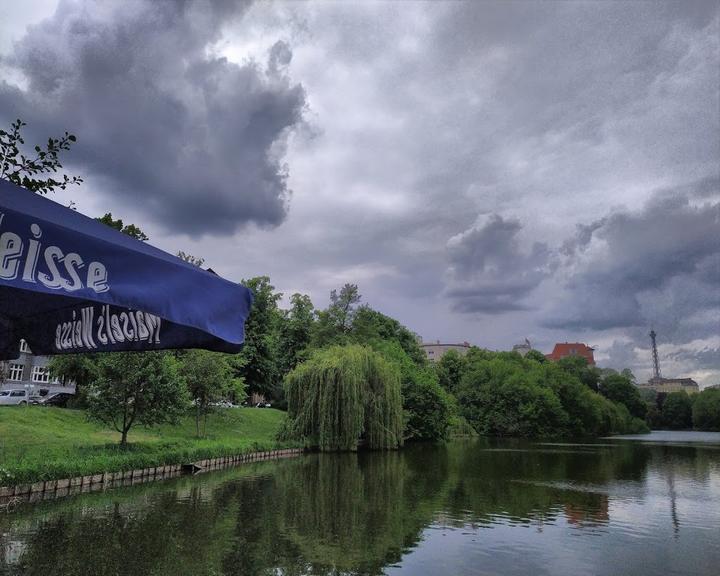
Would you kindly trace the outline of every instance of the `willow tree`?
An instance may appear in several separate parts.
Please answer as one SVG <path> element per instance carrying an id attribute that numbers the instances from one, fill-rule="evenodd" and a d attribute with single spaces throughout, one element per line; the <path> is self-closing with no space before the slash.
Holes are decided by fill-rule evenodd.
<path id="1" fill-rule="evenodd" d="M 399 447 L 402 443 L 403 416 L 399 373 L 395 367 L 369 348 L 354 345 L 350 346 L 337 346 L 317 351 L 305 362 L 299 365 L 287 375 L 285 382 L 288 411 L 287 435 L 291 437 L 300 438 L 323 451 L 356 450 L 361 440 L 374 449 L 390 449 Z"/>

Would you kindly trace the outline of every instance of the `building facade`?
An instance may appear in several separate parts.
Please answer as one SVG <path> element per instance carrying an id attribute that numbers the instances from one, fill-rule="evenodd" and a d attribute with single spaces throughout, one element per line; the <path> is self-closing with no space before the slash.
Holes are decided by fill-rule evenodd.
<path id="1" fill-rule="evenodd" d="M 573 343 L 564 342 L 566 343 L 556 343 L 552 352 L 545 357 L 552 361 L 557 361 L 563 358 L 571 356 L 579 356 L 585 358 L 589 366 L 590 365 L 595 365 L 594 354 L 594 349 L 586 344 L 577 342 Z"/>
<path id="2" fill-rule="evenodd" d="M 690 395 L 695 394 L 699 392 L 699 385 L 692 378 L 652 378 L 646 383 L 637 385 L 641 389 L 649 389 L 659 393 L 685 392 Z"/>
<path id="3" fill-rule="evenodd" d="M 512 349 L 512 351 L 517 353 L 524 357 L 532 350 L 532 346 L 529 340 L 525 339 L 524 343 L 519 344 L 515 344 Z"/>
<path id="4" fill-rule="evenodd" d="M 25 340 L 21 340 L 20 347 L 20 354 L 17 359 L 0 362 L 0 376 L 0 389 L 15 389 L 22 388 L 30 390 L 41 389 L 46 389 L 51 392 L 60 391 L 74 393 L 74 384 L 65 385 L 56 378 L 52 378 L 47 367 L 50 359 L 48 356 L 33 355 Z"/>
<path id="5" fill-rule="evenodd" d="M 458 352 L 463 357 L 469 350 L 471 346 L 468 342 L 458 343 L 460 344 L 450 343 L 441 343 L 439 340 L 434 343 L 427 343 L 423 342 L 419 344 L 425 353 L 428 360 L 432 362 L 436 362 L 440 360 L 444 354 L 451 350 Z"/>

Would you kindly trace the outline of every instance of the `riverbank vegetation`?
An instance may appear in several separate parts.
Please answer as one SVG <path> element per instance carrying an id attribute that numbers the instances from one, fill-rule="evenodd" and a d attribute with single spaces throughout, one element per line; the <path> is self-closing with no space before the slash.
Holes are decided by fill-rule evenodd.
<path id="1" fill-rule="evenodd" d="M 179 418 L 176 424 L 164 424 L 149 428 L 139 428 L 133 432 L 133 443 L 124 447 L 117 444 L 117 433 L 88 418 L 85 410 L 30 406 L 0 409 L 0 487 L 60 478 L 191 462 L 199 460 L 299 445 L 291 441 L 279 441 L 277 434 L 285 418 L 285 413 L 274 409 L 230 408 L 217 411 L 208 422 L 205 437 L 197 438 L 195 434 L 195 419 L 193 413 Z"/>
<path id="2" fill-rule="evenodd" d="M 292 437 L 322 447 L 346 445 L 346 436 L 333 424 L 345 440 L 319 440 L 319 429 L 306 426 L 311 419 L 317 423 L 321 416 L 334 424 L 347 415 L 338 400 L 345 388 L 355 390 L 355 373 L 344 374 L 338 368 L 346 351 L 360 346 L 383 357 L 399 376 L 403 417 L 403 441 L 440 440 L 457 433 L 525 437 L 589 437 L 607 434 L 641 432 L 649 430 L 644 421 L 646 407 L 628 371 L 599 370 L 578 357 L 551 364 L 540 352 L 533 351 L 524 358 L 517 353 L 495 352 L 473 348 L 464 358 L 450 351 L 435 365 L 427 361 L 416 336 L 397 321 L 363 304 L 357 285 L 349 284 L 331 293 L 329 307 L 316 311 L 307 295 L 294 294 L 289 310 L 279 310 L 278 303 L 281 299 L 266 277 L 250 282 L 263 321 L 248 332 L 250 341 L 262 341 L 250 345 L 244 367 L 256 362 L 265 369 L 261 373 L 246 371 L 243 376 L 250 392 L 256 391 L 272 396 L 277 403 L 312 399 L 313 410 L 290 406 L 291 421 L 304 423 L 288 429 Z M 269 381 L 285 383 L 285 388 L 267 385 Z M 368 431 L 364 429 L 353 435 L 358 440 Z"/>
<path id="3" fill-rule="evenodd" d="M 613 371 L 597 372 L 596 378 L 582 380 L 581 375 L 589 369 L 583 361 L 549 362 L 540 354 L 528 354 L 525 358 L 513 352 L 494 352 L 473 348 L 462 358 L 454 352 L 446 353 L 436 367 L 443 382 L 457 399 L 461 413 L 480 434 L 491 436 L 531 437 L 591 437 L 610 434 L 644 432 L 648 429 L 641 417 L 636 389 L 627 378 Z"/>
<path id="4" fill-rule="evenodd" d="M 720 431 L 720 388 L 708 388 L 697 394 L 691 396 L 683 392 L 676 392 L 665 394 L 659 394 L 652 391 L 645 391 L 645 399 L 648 409 L 647 423 L 654 429 L 686 430 L 693 429 L 701 431 Z"/>
<path id="5" fill-rule="evenodd" d="M 245 281 L 254 294 L 254 305 L 248 322 L 246 346 L 238 356 L 181 351 L 162 353 L 175 368 L 167 367 L 179 383 L 177 391 L 169 394 L 187 407 L 189 397 L 195 417 L 196 435 L 202 436 L 200 421 L 213 422 L 212 405 L 224 399 L 242 400 L 247 395 L 265 400 L 282 409 L 289 409 L 290 419 L 282 431 L 286 439 L 325 450 L 355 449 L 359 442 L 378 448 L 390 448 L 416 440 L 442 440 L 458 434 L 534 438 L 593 437 L 610 434 L 646 432 L 655 412 L 641 395 L 628 369 L 621 372 L 587 365 L 583 358 L 573 357 L 552 363 L 536 350 L 525 355 L 472 348 L 464 358 L 450 351 L 436 364 L 428 362 L 415 334 L 395 320 L 363 303 L 357 286 L 349 284 L 331 292 L 329 306 L 318 310 L 307 295 L 292 294 L 289 309 L 281 309 L 282 296 L 265 276 Z M 77 380 L 90 414 L 95 414 L 102 388 L 97 357 L 60 357 L 52 363 L 54 373 Z M 368 418 L 371 399 L 388 423 L 382 433 Z M 365 370 L 370 357 L 386 385 L 376 388 Z M 712 423 L 713 402 L 703 402 L 698 409 L 699 417 Z M 170 402 L 168 412 L 154 422 L 173 421 L 179 413 Z M 117 412 L 136 402 L 134 397 L 118 402 Z M 387 387 L 387 382 L 399 382 L 399 409 L 394 385 Z M 149 393 L 150 383 L 146 377 L 142 393 Z"/>

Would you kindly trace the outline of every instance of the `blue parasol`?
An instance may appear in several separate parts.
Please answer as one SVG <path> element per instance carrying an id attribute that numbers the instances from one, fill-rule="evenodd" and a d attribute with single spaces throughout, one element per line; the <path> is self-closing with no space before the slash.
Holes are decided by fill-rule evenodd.
<path id="1" fill-rule="evenodd" d="M 180 348 L 199 348 L 229 352 L 239 352 L 244 341 L 244 323 L 249 314 L 253 296 L 247 288 L 192 265 L 146 243 L 134 239 L 75 211 L 6 181 L 0 180 L 0 360 L 18 357 L 20 339 L 24 337 L 35 354 L 47 354 Z"/>

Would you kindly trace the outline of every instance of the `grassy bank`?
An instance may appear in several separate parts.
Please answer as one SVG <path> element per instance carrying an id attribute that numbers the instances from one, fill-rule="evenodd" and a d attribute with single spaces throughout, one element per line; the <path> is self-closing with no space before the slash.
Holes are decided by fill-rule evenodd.
<path id="1" fill-rule="evenodd" d="M 131 444 L 126 448 L 118 447 L 119 435 L 87 420 L 84 411 L 30 406 L 30 407 L 0 407 L 0 487 L 91 474 L 189 462 L 202 459 L 294 446 L 293 443 L 276 441 L 276 434 L 285 416 L 283 412 L 271 409 L 223 409 L 209 417 L 205 439 L 195 438 L 195 423 L 192 417 L 183 418 L 178 426 L 165 425 L 152 428 L 132 428 L 129 438 Z"/>

